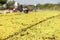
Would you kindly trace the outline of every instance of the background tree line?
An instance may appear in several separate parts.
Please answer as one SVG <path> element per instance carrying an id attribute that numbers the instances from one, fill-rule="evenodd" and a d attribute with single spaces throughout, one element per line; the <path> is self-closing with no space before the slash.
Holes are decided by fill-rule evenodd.
<path id="1" fill-rule="evenodd" d="M 56 4 L 47 3 L 45 4 L 37 4 L 36 8 L 37 6 L 37 10 L 60 10 L 60 3 Z M 12 1 L 4 0 L 0 0 L 0 9 L 12 9 L 15 2 L 14 0 Z M 27 6 L 31 12 L 32 11 L 34 10 L 34 5 L 27 5 Z M 7 3 L 7 1 L 8 1 L 8 2 Z M 19 3 L 18 2 L 18 4 L 19 4 Z"/>
<path id="2" fill-rule="evenodd" d="M 53 4 L 48 3 L 44 4 L 37 4 L 36 8 L 37 6 L 37 10 L 60 10 L 60 3 L 56 4 Z M 31 11 L 34 10 L 34 5 L 27 5 Z"/>
<path id="3" fill-rule="evenodd" d="M 44 4 L 43 5 L 41 4 L 37 4 L 37 8 L 39 9 L 46 10 L 46 9 L 53 10 L 60 10 L 60 3 L 56 4 L 53 4 L 48 3 Z"/>

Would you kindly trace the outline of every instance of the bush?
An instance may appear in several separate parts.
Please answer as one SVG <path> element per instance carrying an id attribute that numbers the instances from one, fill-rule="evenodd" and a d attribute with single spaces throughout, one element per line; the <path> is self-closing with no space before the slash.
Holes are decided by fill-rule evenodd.
<path id="1" fill-rule="evenodd" d="M 5 8 L 2 6 L 0 6 L 0 10 L 4 10 Z"/>
<path id="2" fill-rule="evenodd" d="M 34 10 L 34 6 L 32 5 L 28 5 L 28 7 L 29 11 L 33 11 Z"/>
<path id="3" fill-rule="evenodd" d="M 12 9 L 15 2 L 14 1 L 10 1 L 6 4 L 7 8 L 8 9 Z"/>
<path id="4" fill-rule="evenodd" d="M 0 4 L 2 5 L 8 2 L 6 1 L 8 0 L 0 0 Z"/>

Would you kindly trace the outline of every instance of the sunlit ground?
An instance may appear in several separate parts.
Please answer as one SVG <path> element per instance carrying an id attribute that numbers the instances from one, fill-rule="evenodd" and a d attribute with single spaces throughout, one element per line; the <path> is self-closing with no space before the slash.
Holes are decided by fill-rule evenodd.
<path id="1" fill-rule="evenodd" d="M 29 12 L 28 14 L 23 13 L 23 12 L 21 13 L 21 12 L 13 12 L 13 13 L 8 13 L 8 14 L 0 14 L 0 39 L 4 39 L 4 38 L 7 38 L 9 35 L 13 35 L 14 33 L 21 31 L 21 29 L 29 27 L 31 25 L 35 24 L 35 23 L 38 23 L 40 21 L 53 16 L 59 15 L 60 13 L 59 11 L 40 11 L 40 12 Z M 23 36 L 20 36 L 20 34 L 16 35 L 12 37 L 7 39 L 7 40 L 44 40 L 45 39 L 45 40 L 51 40 L 52 37 L 52 40 L 54 39 L 54 40 L 60 40 L 60 16 L 50 19 L 42 23 L 40 23 L 32 27 L 32 28 L 29 29 L 29 28 L 26 31 L 22 32 L 22 34 L 25 34 Z M 55 37 L 53 38 L 53 37 Z M 55 38 L 55 39 L 54 38 Z"/>

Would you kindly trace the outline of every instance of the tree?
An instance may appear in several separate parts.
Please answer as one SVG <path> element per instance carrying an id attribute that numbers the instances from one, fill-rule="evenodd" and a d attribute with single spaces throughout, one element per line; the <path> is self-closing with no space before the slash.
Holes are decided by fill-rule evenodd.
<path id="1" fill-rule="evenodd" d="M 29 11 L 33 11 L 34 7 L 34 5 L 27 5 L 27 6 L 29 10 Z"/>
<path id="2" fill-rule="evenodd" d="M 8 0 L 0 0 L 0 4 L 2 5 L 8 2 L 6 1 Z"/>
<path id="3" fill-rule="evenodd" d="M 16 2 L 14 1 L 10 1 L 6 4 L 7 8 L 11 8 L 9 9 L 13 8 L 14 3 Z"/>
<path id="4" fill-rule="evenodd" d="M 37 4 L 37 9 L 42 9 L 43 5 L 42 7 L 42 4 Z"/>

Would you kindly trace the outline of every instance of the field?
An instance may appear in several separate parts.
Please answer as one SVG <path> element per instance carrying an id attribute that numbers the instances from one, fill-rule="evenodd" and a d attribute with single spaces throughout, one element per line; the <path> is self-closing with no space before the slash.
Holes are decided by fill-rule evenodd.
<path id="1" fill-rule="evenodd" d="M 38 12 L 29 12 L 28 14 L 22 13 L 24 12 L 20 13 L 22 12 L 16 12 L 5 14 L 0 14 L 0 40 L 60 40 L 60 12 L 58 11 L 42 11 Z"/>

